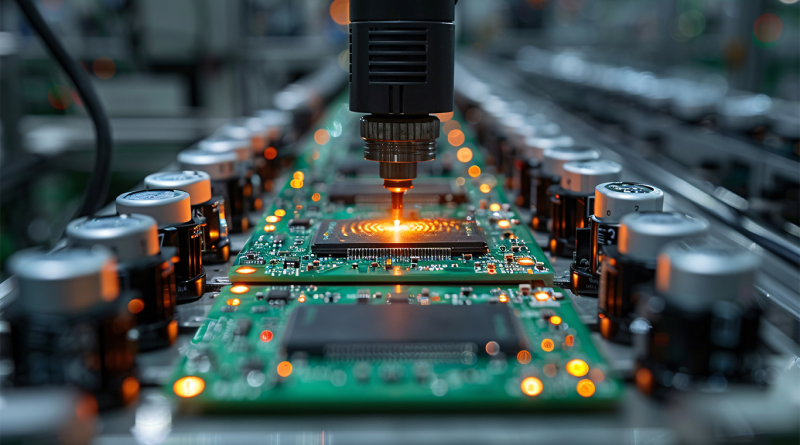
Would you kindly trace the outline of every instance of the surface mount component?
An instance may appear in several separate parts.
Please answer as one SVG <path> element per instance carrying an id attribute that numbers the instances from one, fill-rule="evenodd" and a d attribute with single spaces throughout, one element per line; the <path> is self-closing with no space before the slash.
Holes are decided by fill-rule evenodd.
<path id="1" fill-rule="evenodd" d="M 390 197 L 386 193 L 380 181 L 368 179 L 349 179 L 333 183 L 328 190 L 328 196 L 331 202 L 342 202 L 348 204 L 381 204 L 390 202 Z M 437 178 L 423 178 L 416 181 L 416 187 L 406 192 L 405 201 L 410 204 L 445 204 L 449 202 L 456 203 L 463 203 L 467 201 L 466 188 L 456 185 L 451 179 Z"/>
<path id="2" fill-rule="evenodd" d="M 507 306 L 489 305 L 475 305 L 465 306 L 439 305 L 425 306 L 414 304 L 392 305 L 364 305 L 343 304 L 339 305 L 310 305 L 298 307 L 293 314 L 284 333 L 286 352 L 290 355 L 297 352 L 342 359 L 375 359 L 391 357 L 410 359 L 432 359 L 460 361 L 464 352 L 487 354 L 483 347 L 490 342 L 496 342 L 500 351 L 508 355 L 515 355 L 527 346 L 527 342 L 520 334 Z"/>
<path id="3" fill-rule="evenodd" d="M 352 257 L 381 255 L 380 251 L 385 251 L 387 255 L 392 256 L 392 250 L 398 250 L 399 256 L 435 256 L 448 258 L 454 255 L 471 254 L 483 254 L 487 252 L 486 240 L 482 230 L 474 222 L 454 220 L 427 220 L 395 222 L 388 220 L 376 221 L 348 219 L 350 220 L 323 220 L 312 241 L 312 251 L 318 255 L 347 256 Z"/>

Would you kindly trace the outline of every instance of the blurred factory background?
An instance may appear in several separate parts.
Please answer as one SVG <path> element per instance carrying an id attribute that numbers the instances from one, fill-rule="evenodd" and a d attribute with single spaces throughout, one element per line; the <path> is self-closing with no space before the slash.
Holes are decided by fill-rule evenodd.
<path id="1" fill-rule="evenodd" d="M 719 197 L 762 220 L 793 245 L 800 240 L 798 147 L 800 111 L 800 3 L 794 0 L 461 0 L 456 9 L 457 50 L 478 65 L 499 67 L 524 77 L 526 85 L 588 120 L 618 141 L 629 140 L 638 151 L 659 153 L 688 168 Z M 87 69 L 111 118 L 114 143 L 113 175 L 108 200 L 140 183 L 145 175 L 172 163 L 178 151 L 204 137 L 231 118 L 251 114 L 262 108 L 278 108 L 311 118 L 331 95 L 345 88 L 348 59 L 348 0 L 41 0 L 40 11 L 73 56 Z M 0 250 L 3 265 L 10 254 L 26 247 L 56 243 L 78 207 L 91 169 L 94 150 L 92 125 L 71 84 L 24 19 L 13 1 L 4 1 L 0 26 L 0 92 L 2 99 L 2 153 Z M 303 119 L 295 119 L 295 129 L 303 130 Z"/>

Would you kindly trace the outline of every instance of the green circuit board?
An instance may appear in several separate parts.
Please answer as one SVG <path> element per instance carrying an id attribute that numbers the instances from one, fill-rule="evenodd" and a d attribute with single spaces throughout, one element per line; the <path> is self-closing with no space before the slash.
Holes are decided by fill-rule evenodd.
<path id="1" fill-rule="evenodd" d="M 381 187 L 377 163 L 363 160 L 363 146 L 357 134 L 359 115 L 348 111 L 346 103 L 336 102 L 314 135 L 322 131 L 324 137 L 309 137 L 301 146 L 289 179 L 266 212 L 256 223 L 255 231 L 237 257 L 228 275 L 232 282 L 340 284 L 357 282 L 412 283 L 528 283 L 552 285 L 553 273 L 550 264 L 528 229 L 521 225 L 519 216 L 510 205 L 502 189 L 503 178 L 488 173 L 476 141 L 472 139 L 464 123 L 454 119 L 444 123 L 439 141 L 438 160 L 420 164 L 419 177 L 405 199 L 403 219 L 396 224 L 390 217 L 389 192 Z"/>
<path id="2" fill-rule="evenodd" d="M 309 284 L 280 286 L 234 285 L 219 294 L 205 323 L 196 334 L 173 374 L 171 387 L 185 407 L 215 411 L 325 412 L 466 411 L 509 411 L 563 408 L 591 409 L 611 405 L 621 396 L 622 384 L 613 377 L 567 297 L 557 288 L 532 288 L 528 285 L 468 286 L 377 285 L 364 283 L 358 286 L 320 286 Z"/>

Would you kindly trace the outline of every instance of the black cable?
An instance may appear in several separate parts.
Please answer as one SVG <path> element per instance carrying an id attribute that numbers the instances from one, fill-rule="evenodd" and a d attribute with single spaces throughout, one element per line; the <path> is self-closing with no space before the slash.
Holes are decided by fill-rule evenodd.
<path id="1" fill-rule="evenodd" d="M 83 203 L 77 216 L 91 216 L 103 205 L 108 192 L 111 177 L 112 139 L 109 119 L 84 68 L 72 59 L 40 14 L 36 6 L 32 0 L 17 0 L 18 5 L 32 27 L 38 34 L 52 55 L 71 80 L 83 104 L 94 124 L 96 136 L 96 152 L 94 169 L 90 176 L 85 193 Z"/>

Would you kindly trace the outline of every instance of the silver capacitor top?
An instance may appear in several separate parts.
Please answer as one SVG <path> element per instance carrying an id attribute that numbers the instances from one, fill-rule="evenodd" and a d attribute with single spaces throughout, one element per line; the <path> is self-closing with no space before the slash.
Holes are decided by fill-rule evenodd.
<path id="1" fill-rule="evenodd" d="M 577 146 L 579 147 L 565 147 L 549 149 L 544 152 L 542 169 L 545 172 L 561 176 L 564 174 L 563 165 L 569 162 L 596 160 L 600 158 L 601 154 L 599 150 L 589 147 Z"/>
<path id="2" fill-rule="evenodd" d="M 616 162 L 605 160 L 593 160 L 591 161 L 585 161 L 571 162 L 564 164 L 563 169 L 564 172 L 561 177 L 561 187 L 574 192 L 590 194 L 594 192 L 596 186 L 602 183 L 617 181 L 621 178 L 622 166 Z"/>
<path id="3" fill-rule="evenodd" d="M 644 212 L 625 215 L 622 219 L 620 224 L 618 242 L 618 248 L 621 253 L 639 261 L 654 261 L 659 251 L 664 244 L 676 240 L 698 240 L 708 233 L 709 223 L 705 219 L 677 212 Z"/>
<path id="4" fill-rule="evenodd" d="M 178 154 L 178 158 L 181 168 L 192 170 L 202 171 L 208 174 L 211 180 L 226 180 L 237 176 L 235 165 L 239 158 L 233 153 L 226 152 L 218 153 L 203 151 L 196 149 L 189 149 L 183 151 Z"/>
<path id="5" fill-rule="evenodd" d="M 142 214 L 123 214 L 94 217 L 83 217 L 72 221 L 67 225 L 66 234 L 70 245 L 89 248 L 96 245 L 101 245 L 113 250 L 120 263 L 158 254 L 160 250 L 157 223 L 152 217 Z"/>
<path id="6" fill-rule="evenodd" d="M 15 274 L 19 288 L 19 298 L 16 303 L 26 310 L 32 313 L 63 314 L 76 314 L 100 304 L 116 300 L 119 295 L 119 286 L 116 259 L 110 249 L 100 246 L 90 248 L 80 247 L 69 247 L 50 254 L 40 249 L 32 249 L 19 252 L 9 259 L 10 269 Z"/>
<path id="7" fill-rule="evenodd" d="M 664 192 L 653 186 L 630 182 L 610 182 L 597 185 L 595 189 L 594 212 L 595 217 L 612 221 L 617 221 L 627 214 L 646 211 L 659 212 L 663 210 Z"/>
<path id="8" fill-rule="evenodd" d="M 212 197 L 210 178 L 209 174 L 203 171 L 179 171 L 175 172 L 160 172 L 149 175 L 145 178 L 144 182 L 147 189 L 174 189 L 186 191 L 190 196 L 191 205 L 197 205 L 209 201 Z"/>
<path id="9" fill-rule="evenodd" d="M 251 159 L 252 155 L 251 141 L 248 138 L 244 139 L 239 139 L 226 136 L 213 136 L 202 140 L 197 144 L 197 148 L 203 151 L 214 153 L 231 153 L 235 154 L 239 162 L 243 162 Z"/>
<path id="10" fill-rule="evenodd" d="M 698 242 L 690 241 L 673 241 L 663 246 L 657 258 L 656 289 L 667 301 L 685 310 L 692 311 L 706 311 L 719 301 L 749 300 L 752 296 L 755 273 L 760 263 L 760 258 L 755 254 L 740 246 L 706 240 Z"/>
<path id="11" fill-rule="evenodd" d="M 539 160 L 543 160 L 545 151 L 553 149 L 572 147 L 574 145 L 574 141 L 572 137 L 564 135 L 558 136 L 548 136 L 544 137 L 536 135 L 525 138 L 525 150 L 528 157 L 534 158 Z"/>
<path id="12" fill-rule="evenodd" d="M 118 214 L 131 214 L 136 213 L 148 215 L 155 219 L 159 226 L 166 226 L 185 223 L 192 220 L 192 214 L 189 194 L 181 190 L 160 189 L 142 190 L 124 193 L 116 198 L 116 207 Z"/>

